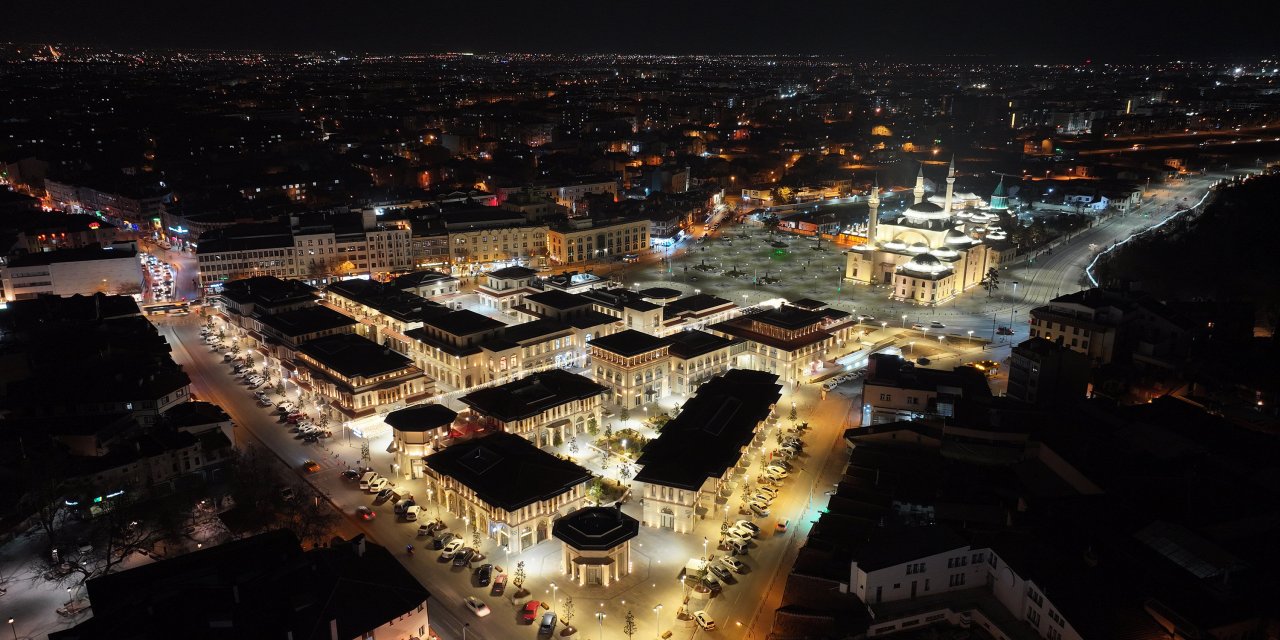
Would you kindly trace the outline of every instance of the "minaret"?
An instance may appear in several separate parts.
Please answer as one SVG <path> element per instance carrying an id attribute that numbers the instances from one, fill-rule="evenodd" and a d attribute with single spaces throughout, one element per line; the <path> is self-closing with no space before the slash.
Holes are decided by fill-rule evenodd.
<path id="1" fill-rule="evenodd" d="M 868 199 L 869 213 L 867 231 L 867 241 L 869 246 L 874 246 L 876 238 L 878 219 L 878 208 L 880 204 L 878 181 L 878 175 L 875 182 Z"/>
<path id="2" fill-rule="evenodd" d="M 921 164 L 913 191 L 914 197 L 914 204 L 918 204 L 922 202 L 924 197 L 925 191 L 923 168 Z"/>
<path id="3" fill-rule="evenodd" d="M 955 176 L 954 154 L 950 163 L 946 180 L 946 200 L 944 206 L 944 212 L 949 219 L 952 212 L 952 199 L 954 190 Z"/>

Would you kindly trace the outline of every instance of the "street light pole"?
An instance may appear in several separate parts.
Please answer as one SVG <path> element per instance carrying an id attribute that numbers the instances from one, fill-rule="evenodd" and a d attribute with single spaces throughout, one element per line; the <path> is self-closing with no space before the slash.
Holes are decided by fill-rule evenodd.
<path id="1" fill-rule="evenodd" d="M 467 630 L 469 628 L 470 624 L 465 622 L 462 628 L 462 636 L 463 640 L 466 640 Z"/>
<path id="2" fill-rule="evenodd" d="M 553 582 L 549 584 L 553 590 L 553 605 L 552 610 L 554 611 L 558 610 L 558 586 Z"/>
<path id="3" fill-rule="evenodd" d="M 596 617 L 598 624 L 598 630 L 599 636 L 598 640 L 603 640 L 603 632 L 602 627 L 603 619 L 607 617 L 605 613 L 597 612 Z"/>
<path id="4" fill-rule="evenodd" d="M 661 640 L 661 634 L 659 614 L 664 605 L 658 603 L 653 609 L 655 616 L 655 640 Z"/>
<path id="5" fill-rule="evenodd" d="M 11 627 L 11 631 L 13 635 L 14 640 L 17 640 L 15 621 L 13 617 L 8 618 L 8 623 Z"/>
<path id="6" fill-rule="evenodd" d="M 902 328 L 906 329 L 905 328 L 905 323 L 909 315 L 905 314 L 904 314 L 900 317 L 902 317 Z"/>

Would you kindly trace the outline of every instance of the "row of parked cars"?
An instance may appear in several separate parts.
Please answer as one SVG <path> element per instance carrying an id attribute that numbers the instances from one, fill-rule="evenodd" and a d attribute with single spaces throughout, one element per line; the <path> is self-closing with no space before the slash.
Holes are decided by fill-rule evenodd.
<path id="1" fill-rule="evenodd" d="M 840 384 L 862 378 L 865 375 L 866 369 L 860 369 L 850 372 L 844 373 L 825 381 L 822 386 L 825 391 L 830 391 Z"/>

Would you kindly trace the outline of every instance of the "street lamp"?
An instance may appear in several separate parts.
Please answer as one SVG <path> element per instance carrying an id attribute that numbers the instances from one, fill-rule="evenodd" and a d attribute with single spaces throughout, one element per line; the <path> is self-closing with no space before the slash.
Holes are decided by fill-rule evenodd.
<path id="1" fill-rule="evenodd" d="M 908 314 L 904 314 L 900 317 L 902 317 L 902 326 L 905 330 L 905 323 L 908 317 Z"/>
<path id="2" fill-rule="evenodd" d="M 887 322 L 883 321 L 881 323 L 883 329 L 887 328 Z"/>
<path id="3" fill-rule="evenodd" d="M 704 536 L 703 543 L 703 547 L 704 551 L 703 555 L 703 559 L 706 560 L 707 556 L 707 551 L 708 539 Z"/>
<path id="4" fill-rule="evenodd" d="M 915 341 L 910 341 L 909 344 L 910 351 L 910 355 L 914 355 L 914 347 Z"/>
<path id="5" fill-rule="evenodd" d="M 938 338 L 940 345 L 942 344 L 945 338 L 945 336 L 939 335 Z"/>
<path id="6" fill-rule="evenodd" d="M 595 615 L 598 623 L 598 631 L 600 640 L 604 639 L 603 638 L 603 634 L 602 627 L 603 619 L 607 617 L 605 613 L 601 612 L 597 612 Z"/>
<path id="7" fill-rule="evenodd" d="M 558 587 L 556 583 L 553 582 L 549 584 L 553 591 L 553 605 L 552 610 L 555 611 L 558 609 L 558 596 L 557 598 L 558 591 Z"/>
<path id="8" fill-rule="evenodd" d="M 17 640 L 15 621 L 13 617 L 8 618 L 8 623 L 11 627 L 11 631 L 15 640 Z"/>
<path id="9" fill-rule="evenodd" d="M 660 640 L 661 637 L 660 632 L 661 632 L 660 625 L 659 614 L 664 605 L 658 604 L 652 609 L 655 614 L 655 640 Z"/>
<path id="10" fill-rule="evenodd" d="M 463 640 L 466 640 L 467 630 L 469 628 L 470 624 L 465 622 L 462 628 L 462 636 Z"/>
<path id="11" fill-rule="evenodd" d="M 972 346 L 972 338 L 974 331 L 972 330 L 968 330 L 967 332 L 970 346 Z"/>

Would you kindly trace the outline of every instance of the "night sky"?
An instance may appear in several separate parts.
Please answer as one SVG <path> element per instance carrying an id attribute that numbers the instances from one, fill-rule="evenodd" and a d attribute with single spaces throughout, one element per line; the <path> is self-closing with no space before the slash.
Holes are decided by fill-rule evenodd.
<path id="1" fill-rule="evenodd" d="M 0 39 L 15 42 L 65 42 L 138 48 L 165 47 L 404 52 L 458 51 L 680 53 L 788 53 L 843 54 L 869 58 L 928 59 L 959 54 L 1003 61 L 1124 61 L 1260 57 L 1277 53 L 1280 41 L 1272 32 L 1280 20 L 1280 3 L 1256 1 L 1238 3 L 1131 0 L 1047 2 L 1042 0 L 922 2 L 865 2 L 861 0 L 741 0 L 737 2 L 669 0 L 380 1 L 284 0 L 228 1 L 40 0 L 14 4 L 0 20 Z"/>

